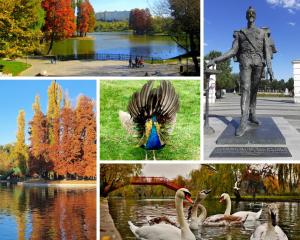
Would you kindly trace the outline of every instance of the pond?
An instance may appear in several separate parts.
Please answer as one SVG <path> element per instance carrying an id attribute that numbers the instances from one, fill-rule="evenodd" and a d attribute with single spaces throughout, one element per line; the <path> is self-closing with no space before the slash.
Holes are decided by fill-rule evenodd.
<path id="1" fill-rule="evenodd" d="M 38 187 L 25 187 L 12 185 L 8 186 L 2 184 L 0 187 L 0 226 L 1 240 L 8 240 L 15 239 L 22 240 L 29 239 L 34 240 L 47 239 L 52 240 L 60 239 L 64 240 L 71 239 L 96 239 L 96 189 L 70 189 Z"/>
<path id="2" fill-rule="evenodd" d="M 132 33 L 108 32 L 103 33 L 92 33 L 88 35 L 92 38 L 88 40 L 71 39 L 55 42 L 53 47 L 52 54 L 57 55 L 70 55 L 99 54 L 117 54 L 137 56 L 141 56 L 153 58 L 168 59 L 185 53 L 185 50 L 178 46 L 170 37 L 166 36 L 152 36 L 142 35 L 144 36 L 133 35 Z"/>
<path id="3" fill-rule="evenodd" d="M 116 226 L 124 240 L 132 239 L 136 239 L 129 229 L 127 222 L 132 221 L 135 225 L 140 226 L 147 224 L 146 216 L 158 216 L 165 215 L 173 219 L 176 217 L 174 199 L 156 200 L 145 199 L 141 200 L 129 200 L 113 198 L 115 199 L 110 199 L 109 204 L 111 214 Z M 194 233 L 199 240 L 245 240 L 249 240 L 251 235 L 259 224 L 266 222 L 268 217 L 266 209 L 264 206 L 260 220 L 255 222 L 255 224 L 251 224 L 245 223 L 244 227 L 234 226 L 236 227 L 203 227 L 199 231 Z M 279 209 L 279 225 L 287 235 L 290 240 L 294 240 L 299 239 L 300 233 L 300 224 L 299 220 L 300 216 L 300 203 L 286 202 L 281 202 Z M 225 206 L 221 204 L 216 200 L 205 200 L 204 204 L 207 210 L 209 215 L 224 213 L 225 209 Z M 253 206 L 248 202 L 241 202 L 236 205 L 233 201 L 232 208 L 232 212 L 240 211 L 243 210 L 258 211 L 261 206 Z M 186 213 L 189 206 L 189 204 L 185 202 L 184 206 Z"/>

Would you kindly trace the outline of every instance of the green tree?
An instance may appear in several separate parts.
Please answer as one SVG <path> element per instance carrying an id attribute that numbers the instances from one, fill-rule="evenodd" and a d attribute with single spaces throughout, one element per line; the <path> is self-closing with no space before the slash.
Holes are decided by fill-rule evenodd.
<path id="1" fill-rule="evenodd" d="M 294 79 L 293 78 L 289 78 L 289 79 L 286 83 L 286 89 L 287 87 L 289 91 L 292 92 L 294 89 Z"/>
<path id="2" fill-rule="evenodd" d="M 221 63 L 217 64 L 217 70 L 218 70 L 222 71 L 217 75 L 216 82 L 216 88 L 217 90 L 226 89 L 233 89 L 235 86 L 235 80 L 231 72 L 232 72 L 231 64 L 230 59 L 227 60 Z M 212 51 L 205 56 L 205 60 L 209 60 L 217 57 L 222 55 L 222 53 L 218 51 Z"/>
<path id="3" fill-rule="evenodd" d="M 11 0 L 9 1 L 0 1 L 0 57 L 8 57 L 14 59 L 14 58 L 28 54 L 32 54 L 41 50 L 40 40 L 42 36 L 41 27 L 44 22 L 44 12 L 41 6 L 41 0 Z"/>

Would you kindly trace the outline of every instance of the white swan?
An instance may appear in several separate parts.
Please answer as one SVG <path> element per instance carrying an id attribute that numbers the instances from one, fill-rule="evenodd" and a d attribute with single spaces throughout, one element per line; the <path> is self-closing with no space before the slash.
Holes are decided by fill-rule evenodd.
<path id="1" fill-rule="evenodd" d="M 193 205 L 189 210 L 189 217 L 187 217 L 191 219 L 190 226 L 191 230 L 195 230 L 199 229 L 199 225 L 202 225 L 207 216 L 207 212 L 205 207 L 201 204 L 201 201 L 204 200 L 211 191 L 212 190 L 203 190 L 200 192 L 198 192 L 197 197 Z M 198 209 L 200 209 L 200 213 L 198 217 Z"/>
<path id="2" fill-rule="evenodd" d="M 248 216 L 247 214 L 242 216 L 237 216 L 231 215 L 231 201 L 230 197 L 227 193 L 223 193 L 220 198 L 220 201 L 221 203 L 226 202 L 226 209 L 224 213 L 225 214 L 219 214 L 213 215 L 205 219 L 205 220 L 203 223 L 204 226 L 221 226 L 234 225 L 238 225 L 243 224 L 246 220 Z"/>
<path id="3" fill-rule="evenodd" d="M 185 199 L 192 203 L 194 202 L 190 199 L 191 194 L 186 188 L 182 188 L 176 191 L 175 198 L 175 202 L 177 217 L 180 227 L 180 229 L 172 225 L 168 224 L 157 224 L 150 226 L 145 226 L 139 227 L 135 226 L 132 222 L 128 222 L 130 228 L 133 233 L 138 239 L 145 240 L 196 240 L 195 236 L 191 231 L 187 222 L 185 221 L 183 209 L 183 200 Z"/>
<path id="4" fill-rule="evenodd" d="M 250 239 L 251 240 L 288 240 L 287 236 L 277 224 L 278 224 L 278 212 L 279 214 L 278 208 L 276 204 L 273 203 L 268 206 L 269 219 L 268 223 L 265 223 L 257 227 L 255 231 L 252 235 Z"/>

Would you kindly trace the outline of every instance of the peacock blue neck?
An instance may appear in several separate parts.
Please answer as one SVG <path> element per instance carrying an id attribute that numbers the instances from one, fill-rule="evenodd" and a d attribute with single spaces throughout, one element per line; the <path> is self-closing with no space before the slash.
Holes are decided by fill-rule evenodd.
<path id="1" fill-rule="evenodd" d="M 157 122 L 156 116 L 153 116 L 152 119 L 152 126 L 151 131 L 146 143 L 145 148 L 145 149 L 150 150 L 157 150 L 162 148 L 163 146 L 159 138 L 156 127 L 154 123 Z"/>

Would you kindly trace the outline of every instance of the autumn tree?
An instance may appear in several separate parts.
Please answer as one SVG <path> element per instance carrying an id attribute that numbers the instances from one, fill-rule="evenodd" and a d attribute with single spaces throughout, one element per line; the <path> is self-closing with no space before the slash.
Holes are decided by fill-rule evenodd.
<path id="1" fill-rule="evenodd" d="M 55 173 L 58 168 L 59 164 L 59 160 L 60 134 L 60 125 L 59 125 L 62 97 L 63 92 L 61 87 L 56 81 L 52 81 L 52 82 L 48 89 L 48 98 L 47 121 L 48 125 L 49 145 L 48 149 L 49 153 L 49 157 L 53 165 L 53 169 Z"/>
<path id="2" fill-rule="evenodd" d="M 90 0 L 86 0 L 82 1 L 79 1 L 78 4 L 77 26 L 77 31 L 80 36 L 81 37 L 86 36 L 87 32 L 93 32 L 95 27 L 96 22 L 95 13 L 93 8 L 89 1 Z"/>
<path id="3" fill-rule="evenodd" d="M 81 154 L 80 161 L 77 161 L 75 166 L 76 172 L 79 176 L 96 177 L 96 118 L 94 110 L 94 102 L 89 98 L 85 96 L 81 95 L 77 101 L 77 105 L 75 110 L 76 118 L 77 123 L 75 133 L 76 137 L 75 141 L 79 140 L 81 148 L 80 150 Z"/>
<path id="4" fill-rule="evenodd" d="M 149 33 L 152 29 L 152 17 L 150 12 L 149 9 L 137 9 L 137 8 L 130 11 L 129 22 L 129 27 L 134 30 L 135 33 L 141 35 L 147 33 Z"/>
<path id="5" fill-rule="evenodd" d="M 31 144 L 30 147 L 30 152 L 31 156 L 30 163 L 30 169 L 31 173 L 38 173 L 40 176 L 47 177 L 47 173 L 51 168 L 51 164 L 48 157 L 48 134 L 47 121 L 46 117 L 41 110 L 40 102 L 40 98 L 38 95 L 35 97 L 35 101 L 32 106 L 34 113 L 33 119 L 29 123 L 30 128 L 29 129 L 30 138 L 29 139 Z"/>
<path id="6" fill-rule="evenodd" d="M 16 138 L 16 144 L 14 150 L 15 157 L 16 161 L 16 164 L 19 168 L 22 174 L 24 175 L 27 173 L 28 167 L 28 157 L 29 159 L 28 153 L 28 149 L 25 143 L 25 111 L 20 109 L 17 120 L 17 124 L 18 128 Z"/>
<path id="7" fill-rule="evenodd" d="M 68 38 L 72 36 L 76 30 L 75 18 L 74 9 L 72 8 L 72 4 L 71 0 L 42 0 L 42 6 L 46 13 L 45 20 L 45 24 L 43 28 L 44 35 L 47 41 L 50 41 L 49 50 L 48 48 L 48 55 L 51 51 L 55 40 L 60 40 Z"/>
<path id="8" fill-rule="evenodd" d="M 140 164 L 101 164 L 100 169 L 100 195 L 103 197 L 107 197 L 109 193 L 117 189 L 126 185 L 130 183 L 130 177 L 138 175 L 142 174 L 141 173 L 142 165 Z"/>
<path id="9" fill-rule="evenodd" d="M 40 39 L 42 35 L 41 28 L 43 24 L 44 12 L 41 6 L 41 0 L 11 0 L 9 1 L 0 1 L 0 57 L 5 57 L 14 58 L 28 54 L 32 54 L 40 50 Z"/>

